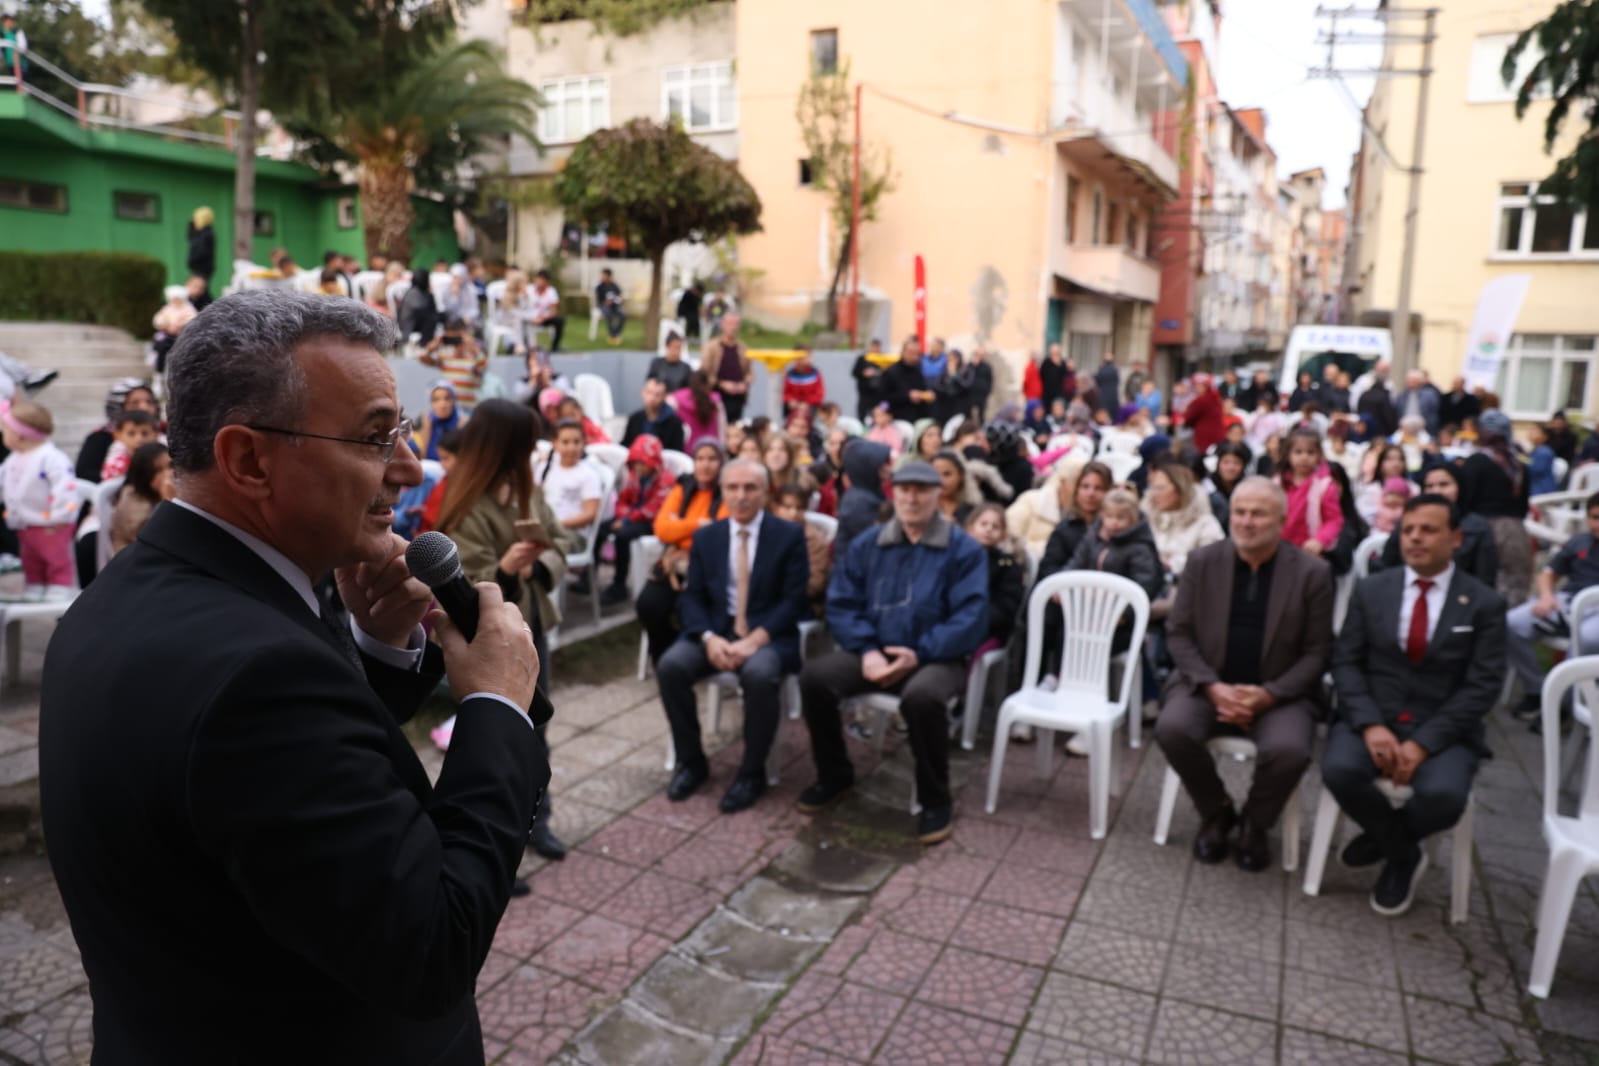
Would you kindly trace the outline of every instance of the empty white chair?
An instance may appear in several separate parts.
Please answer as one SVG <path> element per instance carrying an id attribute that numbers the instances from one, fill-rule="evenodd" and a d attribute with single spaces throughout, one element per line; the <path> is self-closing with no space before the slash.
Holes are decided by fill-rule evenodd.
<path id="1" fill-rule="evenodd" d="M 1468 793 L 1466 804 L 1459 820 L 1452 829 L 1451 906 L 1450 916 L 1452 924 L 1462 924 L 1466 921 L 1469 907 L 1474 813 L 1474 797 Z M 1318 896 L 1328 854 L 1333 846 L 1342 812 L 1333 794 L 1323 784 L 1314 823 L 1303 890 L 1306 895 Z M 1412 788 L 1395 784 L 1380 776 L 1376 781 L 1377 787 L 1394 807 L 1400 807 L 1411 799 Z"/>
<path id="2" fill-rule="evenodd" d="M 693 472 L 694 462 L 692 457 L 683 452 L 666 448 L 663 452 L 663 465 L 666 471 L 672 478 L 676 479 Z"/>
<path id="3" fill-rule="evenodd" d="M 656 564 L 664 554 L 664 544 L 655 536 L 645 536 L 634 540 L 630 547 L 629 587 L 632 600 L 636 601 Z M 650 663 L 647 634 L 641 631 L 637 667 L 637 679 L 642 682 L 648 678 Z M 667 768 L 672 769 L 670 762 Z"/>
<path id="4" fill-rule="evenodd" d="M 628 449 L 618 444 L 590 444 L 586 446 L 585 453 L 587 457 L 604 465 L 610 470 L 615 480 L 620 482 L 623 469 L 627 461 Z"/>
<path id="5" fill-rule="evenodd" d="M 996 725 L 986 805 L 987 812 L 994 812 L 1012 724 L 1024 722 L 1044 732 L 1037 744 L 1040 773 L 1048 773 L 1053 749 L 1053 731 L 1085 733 L 1089 749 L 1090 834 L 1097 840 L 1105 836 L 1110 795 L 1116 784 L 1114 730 L 1126 720 L 1136 671 L 1124 668 L 1117 695 L 1108 695 L 1115 634 L 1125 613 L 1132 613 L 1129 649 L 1141 648 L 1149 618 L 1149 600 L 1143 589 L 1128 579 L 1106 573 L 1078 571 L 1054 574 L 1036 584 L 1028 600 L 1028 640 L 1022 687 L 1002 703 Z M 1059 594 L 1065 633 L 1059 663 L 1043 663 L 1044 607 Z M 1039 682 L 1050 672 L 1058 678 L 1055 690 L 1040 689 Z"/>
<path id="6" fill-rule="evenodd" d="M 383 272 L 369 270 L 358 272 L 353 279 L 357 298 L 366 300 L 373 289 L 383 278 Z"/>
<path id="7" fill-rule="evenodd" d="M 1590 711 L 1599 704 L 1599 656 L 1589 656 L 1560 663 L 1546 676 L 1542 696 L 1543 753 L 1544 773 L 1542 828 L 1550 855 L 1540 899 L 1534 952 L 1529 975 L 1529 993 L 1540 998 L 1547 998 L 1576 893 L 1583 879 L 1599 871 L 1599 747 L 1589 742 L 1586 775 L 1574 817 L 1559 814 L 1561 732 L 1559 726 L 1561 705 L 1567 694 Z"/>
<path id="8" fill-rule="evenodd" d="M 505 280 L 497 280 L 489 283 L 486 288 L 486 306 L 484 322 L 484 346 L 488 355 L 493 356 L 504 354 L 512 348 L 519 340 L 519 332 L 515 326 L 502 324 L 498 319 L 500 306 L 507 284 Z"/>
<path id="9" fill-rule="evenodd" d="M 616 415 L 611 385 L 603 378 L 595 374 L 583 373 L 575 376 L 573 380 L 573 393 L 581 404 L 586 416 L 597 423 Z"/>
<path id="10" fill-rule="evenodd" d="M 1117 454 L 1139 458 L 1139 448 L 1143 439 L 1138 434 L 1116 430 L 1109 430 L 1101 433 L 1099 440 L 1099 450 L 1101 459 L 1110 454 Z"/>
<path id="11" fill-rule="evenodd" d="M 1297 783 L 1283 811 L 1281 822 L 1283 835 L 1282 864 L 1285 871 L 1292 872 L 1298 869 L 1300 845 L 1301 802 L 1301 788 Z M 1163 783 L 1153 840 L 1158 845 L 1166 844 L 1181 784 L 1181 780 L 1175 770 L 1168 766 Z M 1232 758 L 1239 761 L 1254 760 L 1257 754 L 1256 746 L 1252 740 L 1241 736 L 1217 736 L 1206 743 L 1210 753 L 1217 758 Z"/>
<path id="12" fill-rule="evenodd" d="M 1098 457 L 1111 471 L 1114 482 L 1119 485 L 1125 482 L 1130 476 L 1143 462 L 1137 454 L 1130 455 L 1120 452 L 1102 452 Z"/>
<path id="13" fill-rule="evenodd" d="M 892 424 L 899 433 L 904 441 L 906 451 L 914 451 L 916 447 L 915 430 L 912 423 L 901 419 L 896 419 Z"/>
<path id="14" fill-rule="evenodd" d="M 850 416 L 840 415 L 837 421 L 837 425 L 853 436 L 860 436 L 866 431 L 860 419 Z"/>
<path id="15" fill-rule="evenodd" d="M 1390 535 L 1378 532 L 1371 534 L 1361 541 L 1355 550 L 1350 571 L 1335 582 L 1335 595 L 1333 615 L 1333 629 L 1335 633 L 1341 629 L 1355 585 L 1370 573 L 1370 565 L 1373 560 L 1380 558 Z"/>
<path id="16" fill-rule="evenodd" d="M 595 542 L 599 527 L 612 513 L 616 488 L 616 478 L 611 468 L 603 463 L 591 463 L 593 467 L 599 471 L 601 480 L 601 503 L 591 523 L 582 530 L 584 545 L 582 551 L 565 555 L 568 566 L 574 570 L 587 567 L 590 571 L 588 583 L 592 602 L 594 618 L 597 624 L 602 617 L 601 590 L 596 570 L 598 559 L 595 550 Z"/>
<path id="17" fill-rule="evenodd" d="M 1599 490 L 1599 463 L 1588 463 L 1578 466 L 1572 473 L 1566 489 L 1571 492 L 1587 495 Z"/>
<path id="18" fill-rule="evenodd" d="M 1005 647 L 998 647 L 990 650 L 977 657 L 969 673 L 968 682 L 964 698 L 961 725 L 961 744 L 966 751 L 974 750 L 978 723 L 982 716 L 990 681 L 996 669 L 1003 672 L 1007 659 Z"/>

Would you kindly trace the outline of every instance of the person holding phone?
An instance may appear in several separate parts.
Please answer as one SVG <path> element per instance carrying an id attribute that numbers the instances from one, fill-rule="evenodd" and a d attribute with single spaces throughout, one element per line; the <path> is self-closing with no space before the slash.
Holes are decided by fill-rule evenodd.
<path id="1" fill-rule="evenodd" d="M 531 460 L 540 417 L 527 406 L 502 398 L 484 401 L 459 432 L 459 452 L 447 480 L 437 528 L 455 540 L 464 574 L 472 582 L 494 582 L 499 586 L 506 602 L 518 605 L 532 630 L 541 662 L 549 662 L 546 632 L 561 620 L 551 593 L 566 572 L 564 552 L 575 550 L 577 535 L 559 523 L 532 476 Z M 564 858 L 566 849 L 549 828 L 550 807 L 547 792 L 528 840 L 536 853 L 553 860 Z M 547 671 L 540 671 L 539 690 L 548 696 Z"/>

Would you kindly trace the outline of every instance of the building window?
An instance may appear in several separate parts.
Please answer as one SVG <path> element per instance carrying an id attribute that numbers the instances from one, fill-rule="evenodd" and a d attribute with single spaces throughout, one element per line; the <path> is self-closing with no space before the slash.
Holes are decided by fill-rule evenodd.
<path id="1" fill-rule="evenodd" d="M 1101 243 L 1101 224 L 1104 207 L 1104 197 L 1101 189 L 1096 187 L 1093 193 L 1091 205 L 1092 212 L 1091 219 L 1091 225 L 1088 243 L 1096 245 Z"/>
<path id="2" fill-rule="evenodd" d="M 160 200 L 157 194 L 114 190 L 113 197 L 114 214 L 117 219 L 148 222 L 158 222 L 160 218 Z"/>
<path id="3" fill-rule="evenodd" d="M 607 75 L 595 75 L 546 80 L 538 84 L 543 103 L 539 118 L 539 139 L 548 144 L 579 142 L 590 133 L 609 126 L 609 96 Z"/>
<path id="4" fill-rule="evenodd" d="M 1120 240 L 1121 220 L 1121 209 L 1118 204 L 1112 203 L 1108 206 L 1106 218 L 1107 222 L 1102 243 L 1109 245 L 1115 245 Z"/>
<path id="5" fill-rule="evenodd" d="M 354 196 L 345 196 L 337 198 L 336 205 L 336 224 L 339 229 L 347 230 L 357 228 L 356 202 Z"/>
<path id="6" fill-rule="evenodd" d="M 1516 38 L 1517 34 L 1492 34 L 1478 37 L 1473 43 L 1468 76 L 1467 101 L 1471 103 L 1509 103 L 1515 100 L 1519 87 L 1541 56 L 1535 42 L 1530 42 L 1519 58 L 1514 80 L 1507 86 L 1501 76 L 1502 64 L 1508 50 Z M 1533 99 L 1547 99 L 1549 95 L 1547 85 L 1540 85 L 1533 95 Z"/>
<path id="7" fill-rule="evenodd" d="M 57 213 L 66 213 L 68 208 L 67 187 L 59 185 L 0 178 L 0 206 Z"/>
<path id="8" fill-rule="evenodd" d="M 799 160 L 798 168 L 799 182 L 800 187 L 809 187 L 813 185 L 814 181 L 814 177 L 811 158 L 803 158 Z"/>
<path id="9" fill-rule="evenodd" d="M 814 30 L 810 35 L 812 70 L 814 74 L 835 74 L 838 70 L 838 34 L 836 29 Z"/>
<path id="10" fill-rule="evenodd" d="M 1068 175 L 1066 183 L 1065 228 L 1065 240 L 1068 245 L 1074 241 L 1076 230 L 1076 219 L 1079 205 L 1080 189 L 1080 180 L 1074 176 Z"/>
<path id="11" fill-rule="evenodd" d="M 256 237 L 271 237 L 275 235 L 275 217 L 273 212 L 257 211 L 254 216 L 253 232 Z"/>
<path id="12" fill-rule="evenodd" d="M 1589 335 L 1516 334 L 1511 339 L 1500 365 L 1496 389 L 1507 412 L 1518 419 L 1544 420 L 1555 410 L 1567 409 L 1581 411 L 1587 409 L 1592 366 L 1596 356 L 1596 337 Z"/>
<path id="13" fill-rule="evenodd" d="M 680 118 L 688 132 L 731 129 L 737 124 L 736 85 L 731 62 L 721 62 L 666 69 L 662 76 L 663 110 L 666 118 Z"/>
<path id="14" fill-rule="evenodd" d="M 1139 229 L 1139 218 L 1129 210 L 1126 218 L 1124 243 L 1128 251 L 1136 254 L 1139 249 L 1138 233 Z"/>
<path id="15" fill-rule="evenodd" d="M 1536 183 L 1512 183 L 1500 185 L 1493 251 L 1496 257 L 1568 257 L 1599 258 L 1599 212 L 1591 213 L 1575 209 L 1550 197 L 1536 195 Z"/>

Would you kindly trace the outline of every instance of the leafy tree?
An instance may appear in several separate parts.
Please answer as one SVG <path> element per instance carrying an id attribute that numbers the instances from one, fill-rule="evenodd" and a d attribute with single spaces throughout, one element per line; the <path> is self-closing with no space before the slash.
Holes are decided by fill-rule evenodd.
<path id="1" fill-rule="evenodd" d="M 834 232 L 839 234 L 835 271 L 827 295 L 827 328 L 838 328 L 838 298 L 855 238 L 853 212 L 854 152 L 854 107 L 846 63 L 835 73 L 814 72 L 801 90 L 795 114 L 809 158 L 812 187 L 827 193 Z M 894 178 L 889 150 L 863 144 L 861 163 L 861 222 L 876 220 L 880 200 L 893 189 Z"/>
<path id="2" fill-rule="evenodd" d="M 582 19 L 590 20 L 597 31 L 624 37 L 644 32 L 660 22 L 684 14 L 692 15 L 713 0 L 522 0 L 521 20 L 534 25 Z"/>
<path id="3" fill-rule="evenodd" d="M 1550 154 L 1573 107 L 1580 107 L 1585 126 L 1574 149 L 1556 162 L 1554 172 L 1538 184 L 1538 193 L 1556 196 L 1574 205 L 1599 211 L 1599 3 L 1594 0 L 1563 0 L 1547 17 L 1518 36 L 1507 53 L 1500 71 L 1505 83 L 1517 88 L 1516 116 L 1522 118 L 1541 91 L 1551 91 L 1552 103 L 1544 122 L 1544 149 Z M 1538 57 L 1524 75 L 1518 70 L 1523 54 L 1532 46 Z"/>
<path id="4" fill-rule="evenodd" d="M 82 82 L 121 86 L 135 70 L 133 58 L 118 47 L 118 43 L 103 24 L 87 14 L 76 0 L 29 0 L 18 14 L 20 28 L 27 34 L 30 51 Z M 38 67 L 28 77 L 30 85 L 75 108 L 78 103 L 76 89 Z"/>
<path id="5" fill-rule="evenodd" d="M 302 117 L 290 128 L 319 137 L 333 151 L 354 161 L 363 205 L 366 249 L 403 259 L 410 256 L 411 193 L 419 183 L 436 191 L 442 184 L 459 190 L 461 162 L 479 154 L 495 139 L 517 133 L 536 144 L 537 92 L 526 83 L 505 73 L 500 51 L 484 41 L 438 41 L 428 53 L 410 56 L 389 78 L 370 85 L 323 83 L 318 94 L 302 101 Z"/>
<path id="6" fill-rule="evenodd" d="M 732 163 L 694 141 L 677 121 L 662 124 L 638 117 L 618 127 L 595 131 L 576 146 L 556 180 L 556 194 L 570 216 L 591 223 L 605 222 L 622 229 L 650 257 L 651 287 L 644 323 L 645 338 L 654 338 L 658 332 L 664 256 L 669 245 L 682 240 L 713 242 L 725 236 L 759 232 L 761 207 L 757 194 Z"/>

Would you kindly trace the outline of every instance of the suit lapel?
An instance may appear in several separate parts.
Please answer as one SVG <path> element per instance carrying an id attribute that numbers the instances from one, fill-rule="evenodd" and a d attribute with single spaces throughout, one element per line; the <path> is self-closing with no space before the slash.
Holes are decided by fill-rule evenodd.
<path id="1" fill-rule="evenodd" d="M 1423 661 L 1430 657 L 1455 625 L 1459 625 L 1470 617 L 1473 607 L 1472 597 L 1464 587 L 1464 571 L 1457 565 L 1445 595 L 1443 606 L 1427 645 L 1427 651 Z"/>
<path id="2" fill-rule="evenodd" d="M 1227 621 L 1230 615 L 1234 568 L 1236 564 L 1236 550 L 1213 553 L 1213 564 L 1204 570 L 1202 593 L 1206 594 L 1203 603 L 1207 604 L 1206 614 L 1218 624 L 1204 625 L 1201 645 L 1205 648 L 1207 661 L 1218 663 L 1225 661 L 1227 628 Z"/>
<path id="3" fill-rule="evenodd" d="M 1262 662 L 1268 658 L 1267 651 L 1281 627 L 1283 618 L 1290 605 L 1290 599 L 1298 595 L 1301 589 L 1298 579 L 1298 561 L 1292 547 L 1285 542 L 1280 544 L 1273 563 L 1272 583 L 1266 616 L 1266 629 L 1262 652 Z"/>

